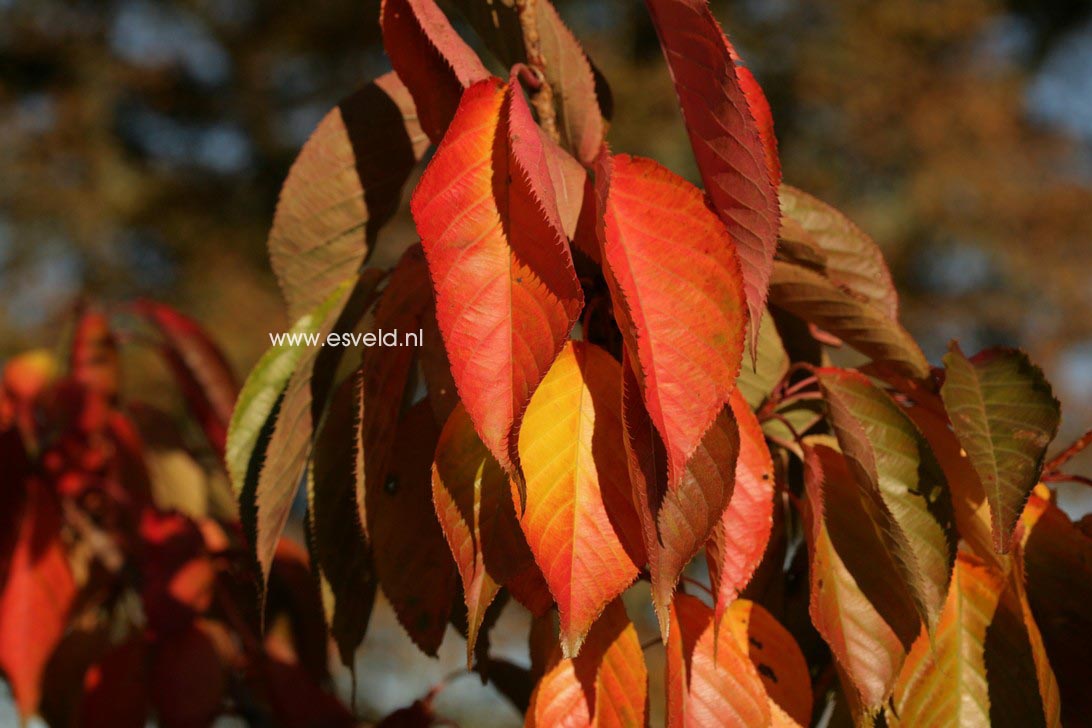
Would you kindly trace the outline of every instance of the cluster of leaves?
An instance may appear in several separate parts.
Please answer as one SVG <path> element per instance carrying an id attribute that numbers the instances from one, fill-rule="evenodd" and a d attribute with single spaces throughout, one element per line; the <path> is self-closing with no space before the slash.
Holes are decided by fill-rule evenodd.
<path id="1" fill-rule="evenodd" d="M 267 579 L 297 489 L 307 488 L 309 537 L 330 627 L 347 665 L 363 637 L 377 584 L 420 649 L 434 655 L 449 622 L 466 634 L 468 662 L 526 710 L 528 725 L 640 725 L 648 720 L 648 676 L 636 631 L 618 600 L 636 580 L 647 580 L 666 652 L 669 725 L 808 725 L 832 697 L 859 722 L 916 725 L 1057 725 L 1061 714 L 1085 715 L 1086 656 L 1065 634 L 1086 624 L 1089 536 L 1055 506 L 1040 479 L 1057 479 L 1066 455 L 1043 467 L 1061 412 L 1042 374 L 1019 351 L 989 350 L 969 359 L 954 344 L 941 369 L 933 369 L 898 320 L 898 298 L 877 246 L 838 211 L 782 182 L 772 121 L 763 93 L 702 0 L 646 0 L 677 92 L 705 192 L 653 161 L 610 152 L 604 141 L 611 109 L 609 87 L 547 0 L 454 3 L 508 78 L 495 77 L 432 0 L 384 0 L 380 25 L 394 72 L 373 81 L 330 113 L 302 151 L 285 184 L 269 241 L 272 261 L 300 333 L 424 329 L 421 346 L 389 349 L 273 348 L 250 374 L 233 417 L 226 456 L 262 577 Z M 534 613 L 531 671 L 514 690 L 512 668 L 492 658 L 484 638 L 506 594 Z M 414 169 L 436 145 L 409 203 L 420 239 L 389 272 L 366 264 Z M 683 575 L 704 554 L 710 584 Z M 427 724 L 432 695 L 408 710 Z"/>
<path id="2" fill-rule="evenodd" d="M 152 720 L 163 726 L 200 726 L 230 712 L 258 725 L 273 719 L 283 726 L 355 725 L 352 714 L 323 688 L 329 673 L 321 605 L 313 590 L 306 552 L 286 540 L 276 548 L 277 572 L 264 618 L 271 629 L 262 637 L 254 577 L 234 509 L 218 509 L 192 494 L 214 490 L 228 422 L 238 388 L 221 354 L 192 320 L 161 304 L 143 300 L 111 316 L 88 308 L 77 315 L 66 356 L 34 351 L 9 360 L 0 379 L 0 457 L 4 470 L 0 564 L 0 662 L 20 714 L 25 718 L 37 712 L 52 726 L 142 727 Z M 206 442 L 196 442 L 170 414 L 121 395 L 121 337 L 148 342 L 160 351 L 176 379 Z M 201 454 L 208 452 L 210 479 Z"/>

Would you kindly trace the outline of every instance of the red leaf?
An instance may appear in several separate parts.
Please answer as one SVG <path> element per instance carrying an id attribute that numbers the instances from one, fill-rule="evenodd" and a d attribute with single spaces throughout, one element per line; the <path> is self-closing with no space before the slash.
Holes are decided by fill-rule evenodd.
<path id="1" fill-rule="evenodd" d="M 118 393 L 120 365 L 116 339 L 111 330 L 108 319 L 102 312 L 95 310 L 82 311 L 77 322 L 72 340 L 70 356 L 70 371 L 73 379 L 102 396 L 108 401 L 114 401 Z"/>
<path id="2" fill-rule="evenodd" d="M 39 703 L 41 678 L 49 656 L 64 634 L 69 608 L 76 594 L 76 587 L 61 537 L 61 510 L 55 495 L 37 478 L 32 477 L 20 482 L 6 483 L 4 488 L 26 488 L 26 498 L 12 552 L 8 561 L 6 578 L 0 598 L 0 667 L 10 683 L 16 705 L 24 717 L 33 715 Z"/>
<path id="3" fill-rule="evenodd" d="M 733 61 L 735 52 L 704 0 L 646 0 L 673 79 L 697 164 L 710 199 L 738 249 L 751 323 L 751 341 L 754 345 L 764 307 L 779 228 L 779 210 L 774 171 L 767 166 L 768 150 L 752 111 L 757 105 L 753 88 L 749 95 Z"/>
<path id="4" fill-rule="evenodd" d="M 584 302 L 557 210 L 543 146 L 518 84 L 506 85 L 495 79 L 476 84 L 465 93 L 454 121 L 415 192 L 411 205 L 434 285 L 437 317 L 459 393 L 481 438 L 500 463 L 518 479 L 520 473 L 516 443 L 523 409 L 564 343 Z"/>
<path id="5" fill-rule="evenodd" d="M 695 597 L 680 593 L 675 596 L 670 610 L 671 622 L 670 637 L 666 646 L 667 724 L 669 728 L 689 726 L 717 726 L 746 728 L 771 725 L 771 712 L 766 691 L 755 667 L 741 650 L 731 630 L 715 630 L 713 611 Z"/>
<path id="6" fill-rule="evenodd" d="M 147 724 L 149 709 L 149 684 L 147 647 L 143 635 L 139 634 L 112 648 L 96 663 L 90 666 L 84 676 L 82 697 L 80 701 L 78 725 L 82 728 L 142 728 Z"/>
<path id="7" fill-rule="evenodd" d="M 760 424 L 740 391 L 736 389 L 729 402 L 739 430 L 740 450 L 735 472 L 735 485 L 730 501 L 707 547 L 707 557 L 713 589 L 716 596 L 716 615 L 718 620 L 747 584 L 761 562 L 769 540 L 772 527 L 775 485 L 772 459 Z"/>
<path id="8" fill-rule="evenodd" d="M 600 348 L 582 342 L 568 343 L 531 400 L 520 437 L 520 451 L 527 477 L 527 504 L 521 520 L 522 531 L 559 607 L 561 640 L 566 656 L 575 656 L 593 622 L 605 606 L 627 588 L 646 559 L 627 475 L 621 418 L 621 373 L 618 363 Z"/>
<path id="9" fill-rule="evenodd" d="M 603 154 L 598 164 L 596 184 L 599 206 L 603 219 L 599 233 L 605 272 L 612 295 L 614 309 L 650 417 L 666 448 L 668 483 L 676 483 L 683 476 L 687 462 L 728 399 L 740 369 L 746 325 L 743 285 L 735 250 L 723 225 L 706 206 L 699 190 L 652 160 Z"/>
<path id="10" fill-rule="evenodd" d="M 640 726 L 648 724 L 647 707 L 648 675 L 636 630 L 629 620 L 622 602 L 616 599 L 606 609 L 591 629 L 583 650 L 574 659 L 563 659 L 554 663 L 542 678 L 532 695 L 526 718 L 527 728 L 541 728 L 593 726 L 597 728 Z"/>
<path id="11" fill-rule="evenodd" d="M 223 712 L 229 674 L 217 647 L 217 640 L 230 642 L 233 638 L 222 626 L 214 622 L 196 622 L 186 630 L 172 635 L 156 644 L 150 670 L 150 691 L 159 723 L 166 728 L 187 728 L 209 724 Z"/>
<path id="12" fill-rule="evenodd" d="M 455 594 L 456 570 L 432 507 L 431 462 L 439 434 L 432 412 L 427 402 L 421 401 L 402 417 L 387 479 L 383 484 L 370 484 L 367 493 L 367 513 L 375 564 L 381 588 L 392 604 L 400 622 L 422 651 L 434 656 L 443 639 Z"/>
<path id="13" fill-rule="evenodd" d="M 554 602 L 521 531 L 512 500 L 508 477 L 481 442 L 464 408 L 460 405 L 454 411 L 444 427 L 435 450 L 435 460 L 432 472 L 432 494 L 436 513 L 461 577 L 468 621 L 467 656 L 471 660 L 479 629 L 488 609 L 501 586 L 507 586 L 520 601 L 537 614 L 543 614 Z"/>
<path id="14" fill-rule="evenodd" d="M 768 100 L 757 80 L 748 68 L 739 64 L 739 58 L 732 58 L 737 63 L 736 70 L 739 83 L 746 98 L 751 116 L 755 121 L 757 129 L 765 154 L 767 167 L 770 173 L 771 181 L 775 188 L 781 184 L 782 175 L 772 113 Z"/>
<path id="15" fill-rule="evenodd" d="M 623 404 L 629 472 L 633 485 L 633 498 L 639 517 L 650 566 L 653 604 L 660 622 L 661 635 L 666 638 L 669 630 L 669 608 L 673 592 L 684 568 L 707 541 L 720 522 L 733 490 L 736 464 L 740 445 L 736 424 L 727 409 L 723 409 L 690 460 L 683 476 L 676 483 L 665 483 L 663 448 L 640 399 L 631 361 L 626 351 L 623 375 Z"/>
<path id="16" fill-rule="evenodd" d="M 433 0 L 383 0 L 380 18 L 384 45 L 396 73 L 408 88 L 415 102 L 422 127 L 434 144 L 440 140 L 456 112 L 463 90 L 490 75 L 472 49 L 461 39 Z"/>
<path id="17" fill-rule="evenodd" d="M 158 329 L 163 338 L 162 352 L 178 382 L 189 408 L 203 429 L 210 444 L 219 457 L 223 458 L 227 429 L 239 388 L 224 354 L 197 322 L 168 306 L 149 300 L 140 300 L 134 306 L 135 311 Z"/>
<path id="18" fill-rule="evenodd" d="M 163 514 L 148 510 L 143 514 L 140 525 L 140 533 L 143 543 L 141 596 L 149 627 L 157 633 L 169 633 L 188 628 L 194 617 L 206 611 L 212 603 L 216 575 L 210 558 L 205 549 L 203 536 L 194 522 L 176 512 Z"/>

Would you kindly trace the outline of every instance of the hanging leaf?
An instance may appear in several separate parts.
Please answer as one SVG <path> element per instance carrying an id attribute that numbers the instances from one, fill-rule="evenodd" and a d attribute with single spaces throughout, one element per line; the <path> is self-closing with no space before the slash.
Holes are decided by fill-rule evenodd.
<path id="1" fill-rule="evenodd" d="M 968 360 L 954 341 L 944 359 L 946 375 L 941 394 L 953 427 L 985 492 L 992 518 L 993 544 L 998 553 L 1006 553 L 1020 513 L 1040 475 L 1048 446 L 1056 434 L 1060 423 L 1060 407 L 1041 371 L 1021 352 L 1009 349 L 989 349 Z"/>
<path id="2" fill-rule="evenodd" d="M 735 484 L 729 501 L 707 545 L 707 561 L 715 599 L 716 617 L 718 621 L 750 580 L 765 553 L 772 529 L 775 486 L 773 461 L 759 422 L 740 392 L 736 389 L 730 400 L 731 410 L 739 431 L 739 456 L 735 470 Z"/>
<path id="3" fill-rule="evenodd" d="M 898 320 L 898 298 L 890 272 L 876 243 L 838 210 L 802 191 L 788 185 L 780 185 L 780 203 L 783 216 L 781 234 L 782 239 L 817 249 L 822 257 L 822 268 L 828 278 L 837 286 L 849 291 L 867 301 L 893 321 Z"/>
<path id="4" fill-rule="evenodd" d="M 772 111 L 766 96 L 757 80 L 749 68 L 740 64 L 742 60 L 733 53 L 731 58 L 736 65 L 736 72 L 740 86 L 746 99 L 751 116 L 755 121 L 757 130 L 764 149 L 766 164 L 771 176 L 771 182 L 776 188 L 781 184 L 782 174 Z M 735 50 L 729 46 L 730 52 Z"/>
<path id="5" fill-rule="evenodd" d="M 455 115 L 463 90 L 490 76 L 479 58 L 451 26 L 444 14 L 433 0 L 382 0 L 380 18 L 384 46 L 396 74 L 405 84 L 413 98 L 422 129 L 433 143 L 438 143 Z"/>
<path id="6" fill-rule="evenodd" d="M 521 482 L 516 444 L 523 410 L 569 334 L 584 302 L 559 218 L 539 134 L 518 84 L 506 85 L 495 79 L 476 84 L 466 92 L 456 117 L 417 188 L 411 205 L 434 284 L 437 317 L 459 394 L 484 443 L 506 470 Z"/>
<path id="7" fill-rule="evenodd" d="M 757 340 L 754 346 L 754 355 L 750 355 L 750 344 L 746 347 L 737 383 L 737 387 L 752 408 L 756 409 L 763 403 L 787 372 L 789 365 L 789 360 L 773 319 L 768 313 L 762 319 Z M 747 362 L 754 362 L 753 367 Z"/>
<path id="8" fill-rule="evenodd" d="M 915 378 L 926 378 L 931 370 L 919 347 L 905 330 L 878 307 L 844 290 L 822 274 L 799 265 L 775 260 L 770 281 L 770 303 L 834 335 L 862 353 L 877 361 L 886 363 L 898 374 Z"/>
<path id="9" fill-rule="evenodd" d="M 371 547 L 359 518 L 355 495 L 355 433 L 358 414 L 356 390 L 360 384 L 355 377 L 350 377 L 339 386 L 333 397 L 325 420 L 316 438 L 308 482 L 308 519 L 311 551 L 319 573 L 328 585 L 331 598 L 326 619 L 344 665 L 351 667 L 356 649 L 364 639 L 373 607 L 377 585 L 372 562 Z"/>
<path id="10" fill-rule="evenodd" d="M 221 458 L 224 454 L 227 430 L 239 389 L 225 356 L 198 323 L 166 305 L 145 299 L 135 303 L 133 307 L 136 312 L 158 330 L 162 338 L 161 350 L 181 389 L 188 406 L 202 428 L 211 447 Z"/>
<path id="11" fill-rule="evenodd" d="M 626 352 L 623 376 L 623 411 L 630 478 L 633 483 L 633 500 L 637 510 L 650 567 L 653 605 L 660 623 L 661 636 L 666 638 L 669 630 L 669 609 L 675 587 L 685 567 L 701 549 L 718 526 L 732 494 L 740 446 L 740 433 L 730 412 L 726 407 L 706 434 L 689 462 L 682 478 L 675 483 L 665 482 L 664 450 L 641 400 L 631 360 Z"/>
<path id="12" fill-rule="evenodd" d="M 439 432 L 428 404 L 422 401 L 416 404 L 402 417 L 388 475 L 381 488 L 369 488 L 367 492 L 367 511 L 376 569 L 382 590 L 390 601 L 400 622 L 419 647 L 428 655 L 435 656 L 444 636 L 456 591 L 456 570 L 431 504 L 431 461 L 436 448 Z"/>
<path id="13" fill-rule="evenodd" d="M 379 230 L 398 210 L 402 188 L 428 146 L 428 139 L 421 129 L 414 104 L 407 89 L 394 73 L 388 73 L 370 82 L 338 104 L 321 121 L 299 153 L 281 189 L 268 243 L 271 264 L 286 300 L 291 318 L 300 319 L 319 306 L 330 289 L 357 273 L 375 243 Z"/>
<path id="14" fill-rule="evenodd" d="M 603 154 L 598 164 L 596 183 L 599 209 L 603 219 L 598 233 L 615 312 L 648 414 L 666 449 L 668 482 L 673 484 L 683 477 L 686 464 L 728 399 L 740 369 L 746 326 L 744 291 L 735 249 L 719 219 L 707 208 L 699 190 L 651 160 Z"/>
<path id="15" fill-rule="evenodd" d="M 639 523 L 633 507 L 626 464 L 621 417 L 621 373 L 618 363 L 597 346 L 580 342 L 568 342 L 533 397 L 525 415 L 519 443 L 527 480 L 527 501 L 520 525 L 559 609 L 561 640 L 565 656 L 576 656 L 591 625 L 606 605 L 631 584 L 645 560 Z"/>
<path id="16" fill-rule="evenodd" d="M 667 724 L 670 728 L 689 726 L 717 726 L 746 728 L 771 725 L 771 711 L 766 691 L 756 668 L 741 650 L 733 633 L 730 629 L 715 630 L 713 611 L 695 597 L 680 593 L 675 596 L 671 609 L 670 637 L 666 645 Z"/>
<path id="17" fill-rule="evenodd" d="M 532 695 L 525 722 L 526 728 L 551 728 L 555 726 L 587 726 L 597 728 L 617 728 L 648 725 L 648 674 L 636 629 L 630 622 L 620 599 L 609 604 L 592 627 L 582 651 L 576 657 L 558 660 L 543 676 Z"/>
<path id="18" fill-rule="evenodd" d="M 767 149 L 751 107 L 756 104 L 755 83 L 748 96 L 733 58 L 735 51 L 704 0 L 646 0 L 673 80 L 697 164 L 711 203 L 723 222 L 738 253 L 751 325 L 751 343 L 756 341 L 767 292 L 779 228 L 779 212 L 776 186 L 780 176 L 767 163 Z"/>
<path id="19" fill-rule="evenodd" d="M 926 440 L 888 395 L 870 383 L 864 375 L 849 370 L 821 369 L 816 372 L 835 432 L 865 501 L 873 512 L 901 574 L 910 588 L 914 603 L 926 624 L 934 626 L 944 600 L 955 550 L 952 507 L 945 477 Z"/>
<path id="20" fill-rule="evenodd" d="M 435 511 L 460 574 L 468 617 L 468 661 L 472 658 L 477 636 L 487 609 L 502 586 L 508 586 L 515 596 L 535 613 L 541 614 L 552 605 L 552 598 L 521 531 L 512 500 L 508 477 L 480 440 L 464 408 L 460 405 L 455 409 L 444 427 L 435 450 L 435 460 L 432 472 L 432 492 Z"/>
<path id="21" fill-rule="evenodd" d="M 143 635 L 138 634 L 111 648 L 97 660 L 88 667 L 83 677 L 83 691 L 79 701 L 78 720 L 75 724 L 85 728 L 142 728 L 147 725 L 150 710 L 149 691 L 150 683 L 148 647 Z"/>
<path id="22" fill-rule="evenodd" d="M 844 459 L 829 447 L 808 445 L 804 450 L 806 500 L 804 516 L 809 555 L 810 600 L 809 611 L 812 622 L 834 654 L 847 692 L 865 714 L 875 714 L 891 693 L 908 648 L 920 623 L 910 600 L 903 597 L 907 590 L 884 554 L 881 538 L 871 524 Z M 876 605 L 883 606 L 889 616 L 885 618 Z M 875 555 L 881 556 L 877 565 L 872 559 Z M 863 558 L 866 568 L 858 568 Z"/>
<path id="23" fill-rule="evenodd" d="M 757 671 L 772 704 L 780 707 L 799 726 L 810 726 L 812 707 L 811 679 L 804 656 L 791 633 L 760 605 L 741 598 L 732 603 L 724 616 L 740 650 L 749 657 Z"/>

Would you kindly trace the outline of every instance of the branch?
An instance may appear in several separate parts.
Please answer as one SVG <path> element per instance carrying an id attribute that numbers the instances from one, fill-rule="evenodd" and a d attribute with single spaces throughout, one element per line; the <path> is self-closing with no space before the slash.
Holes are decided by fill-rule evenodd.
<path id="1" fill-rule="evenodd" d="M 527 59 L 527 65 L 540 81 L 540 86 L 530 94 L 540 125 L 553 141 L 560 142 L 553 99 L 553 90 L 545 77 L 546 61 L 542 52 L 537 19 L 536 0 L 516 0 Z"/>
<path id="2" fill-rule="evenodd" d="M 1073 457 L 1078 454 L 1092 443 L 1092 428 L 1086 432 L 1076 441 L 1064 450 L 1043 467 L 1043 472 L 1048 475 L 1054 473 L 1063 465 Z"/>

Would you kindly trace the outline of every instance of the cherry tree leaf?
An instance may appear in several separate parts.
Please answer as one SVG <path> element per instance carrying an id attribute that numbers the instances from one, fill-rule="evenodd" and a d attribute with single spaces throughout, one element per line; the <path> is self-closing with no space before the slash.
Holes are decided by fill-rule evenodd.
<path id="1" fill-rule="evenodd" d="M 782 184 L 779 190 L 782 215 L 781 239 L 815 248 L 821 256 L 823 269 L 829 279 L 838 286 L 859 296 L 871 303 L 893 321 L 898 319 L 898 298 L 890 272 L 876 243 L 838 210 L 796 188 Z"/>
<path id="2" fill-rule="evenodd" d="M 391 602 L 399 621 L 425 654 L 435 656 L 446 630 L 456 589 L 456 570 L 440 527 L 432 508 L 431 461 L 440 434 L 428 403 L 421 401 L 412 407 L 401 419 L 387 478 L 381 487 L 369 487 L 367 491 L 367 515 L 377 574 L 383 592 Z"/>
<path id="3" fill-rule="evenodd" d="M 762 111 L 752 79 L 741 83 L 733 48 L 714 17 L 706 0 L 646 0 L 673 80 L 697 164 L 713 208 L 717 211 L 738 251 L 754 343 L 765 304 L 772 263 L 777 244 L 779 217 L 777 189 L 780 174 L 767 164 L 767 148 L 754 113 Z"/>
<path id="4" fill-rule="evenodd" d="M 935 624 L 945 597 L 955 551 L 952 505 L 945 477 L 924 437 L 890 397 L 858 372 L 834 369 L 820 369 L 817 375 L 836 435 L 863 496 L 873 511 L 923 621 L 930 626 Z"/>
<path id="5" fill-rule="evenodd" d="M 672 605 L 670 637 L 666 645 L 667 727 L 702 726 L 748 727 L 771 725 L 771 710 L 766 690 L 755 666 L 741 649 L 733 632 L 728 629 L 716 630 L 713 610 L 693 596 L 681 593 L 675 595 Z"/>
<path id="6" fill-rule="evenodd" d="M 521 482 L 517 440 L 522 414 L 534 391 L 567 338 L 584 302 L 554 199 L 544 148 L 518 84 L 507 85 L 495 79 L 473 85 L 465 94 L 454 121 L 415 191 L 411 205 L 434 285 L 437 318 L 460 396 L 484 443 L 506 470 Z"/>
<path id="7" fill-rule="evenodd" d="M 629 620 L 621 600 L 613 600 L 592 627 L 582 651 L 574 658 L 555 660 L 536 687 L 527 712 L 525 725 L 529 728 L 551 728 L 555 726 L 587 726 L 597 728 L 623 728 L 646 725 L 648 720 L 648 674 L 636 629 Z"/>
<path id="8" fill-rule="evenodd" d="M 915 378 L 926 378 L 930 373 L 929 365 L 917 344 L 899 323 L 891 319 L 881 308 L 843 289 L 821 273 L 803 266 L 778 260 L 774 262 L 769 289 L 771 303 L 839 338 L 849 345 L 878 362 L 887 363 L 896 373 Z"/>
<path id="9" fill-rule="evenodd" d="M 618 362 L 596 346 L 580 342 L 568 342 L 531 400 L 520 436 L 520 452 L 527 480 L 527 504 L 519 523 L 560 611 L 561 642 L 566 656 L 576 656 L 586 634 L 604 607 L 632 583 L 645 559 L 637 515 L 633 507 L 627 469 L 621 413 L 621 372 Z"/>
<path id="10" fill-rule="evenodd" d="M 749 68 L 740 64 L 742 60 L 733 54 L 739 84 L 748 103 L 748 108 L 756 124 L 757 130 L 764 149 L 767 167 L 770 172 L 772 184 L 776 187 L 781 184 L 782 174 L 772 112 L 767 98 L 756 78 Z"/>
<path id="11" fill-rule="evenodd" d="M 467 648 L 468 660 L 472 659 L 479 631 L 487 610 L 502 586 L 507 586 L 517 598 L 535 613 L 544 613 L 552 604 L 552 598 L 521 531 L 512 500 L 508 477 L 480 440 L 465 409 L 460 404 L 452 413 L 444 427 L 436 447 L 432 473 L 432 494 L 435 511 L 460 574 L 467 611 L 468 633 Z"/>
<path id="12" fill-rule="evenodd" d="M 732 603 L 725 615 L 727 627 L 735 637 L 738 647 L 753 663 L 772 703 L 778 706 L 799 726 L 809 726 L 812 709 L 811 679 L 804 656 L 791 633 L 760 605 L 745 599 L 739 599 Z"/>
<path id="13" fill-rule="evenodd" d="M 1006 553 L 1021 511 L 1040 475 L 1048 446 L 1056 434 L 1060 423 L 1060 406 L 1041 370 L 1032 364 L 1024 353 L 1009 349 L 990 349 L 968 359 L 954 341 L 944 359 L 946 376 L 940 392 L 953 428 L 985 492 L 992 518 L 993 544 L 998 553 Z"/>
<path id="14" fill-rule="evenodd" d="M 744 355 L 744 361 L 753 362 L 753 366 L 747 365 L 742 366 L 737 381 L 737 387 L 752 408 L 758 408 L 769 396 L 775 387 L 782 379 L 789 367 L 789 359 L 772 317 L 767 313 L 762 319 L 757 340 L 753 346 L 754 354 L 750 355 L 747 350 L 751 349 L 750 341 Z"/>
<path id="15" fill-rule="evenodd" d="M 881 580 L 870 585 L 863 582 L 850 570 L 847 560 L 861 554 L 868 558 L 885 551 L 876 548 L 879 538 L 862 513 L 863 509 L 844 460 L 830 448 L 809 446 L 804 449 L 806 499 L 804 517 L 809 556 L 810 599 L 809 611 L 812 622 L 833 652 L 852 702 L 869 714 L 878 711 L 893 689 L 906 654 L 905 644 L 910 644 L 919 622 L 911 606 L 909 619 L 892 619 L 897 623 L 906 622 L 903 638 L 872 602 L 873 598 L 882 604 L 907 605 L 909 600 L 899 598 L 906 592 L 900 582 L 892 585 Z M 888 564 L 882 559 L 879 566 L 867 564 L 880 578 Z M 862 581 L 869 572 L 858 569 Z"/>
<path id="16" fill-rule="evenodd" d="M 775 486 L 773 461 L 758 419 L 737 389 L 730 399 L 731 410 L 739 431 L 739 455 L 735 470 L 735 484 L 729 501 L 707 545 L 707 559 L 713 591 L 716 596 L 715 610 L 718 621 L 750 580 L 763 558 L 772 530 Z"/>
<path id="17" fill-rule="evenodd" d="M 413 98 L 423 130 L 433 143 L 438 143 L 455 115 L 463 90 L 490 76 L 480 59 L 458 34 L 433 0 L 382 0 L 380 19 L 384 46 L 396 74 L 405 84 Z"/>
<path id="18" fill-rule="evenodd" d="M 394 73 L 388 73 L 370 82 L 341 102 L 325 116 L 303 147 L 288 174 L 280 194 L 268 242 L 270 260 L 293 318 L 299 319 L 319 306 L 329 290 L 357 273 L 377 239 L 378 231 L 398 210 L 402 188 L 428 146 L 428 139 L 421 129 L 410 93 Z"/>
<path id="19" fill-rule="evenodd" d="M 664 449 L 644 407 L 628 353 L 626 352 L 623 375 L 623 413 L 630 478 L 633 484 L 633 499 L 639 518 L 650 569 L 653 603 L 664 639 L 668 635 L 672 595 L 684 568 L 702 548 L 719 525 L 733 491 L 740 448 L 740 433 L 729 409 L 723 409 L 692 456 L 682 477 L 674 483 L 666 481 Z"/>
<path id="20" fill-rule="evenodd" d="M 698 189 L 651 160 L 604 153 L 597 164 L 597 204 L 603 218 L 598 231 L 604 265 L 614 308 L 649 416 L 666 449 L 668 483 L 677 483 L 684 475 L 686 464 L 727 401 L 740 369 L 746 326 L 744 289 L 735 249 L 723 225 L 707 207 Z"/>

